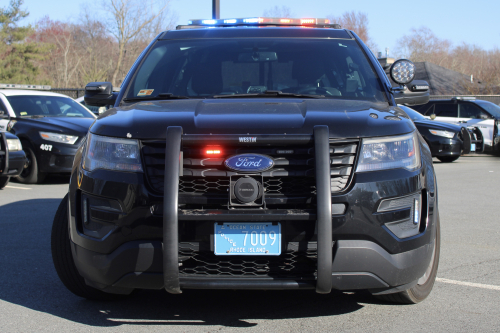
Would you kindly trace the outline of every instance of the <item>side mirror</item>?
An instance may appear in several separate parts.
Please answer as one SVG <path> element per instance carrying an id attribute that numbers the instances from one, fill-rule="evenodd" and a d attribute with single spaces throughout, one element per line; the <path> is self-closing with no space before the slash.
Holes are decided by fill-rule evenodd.
<path id="1" fill-rule="evenodd" d="M 86 104 L 91 106 L 104 107 L 108 105 L 113 105 L 115 104 L 118 93 L 113 91 L 113 85 L 109 82 L 90 82 L 85 88 L 85 92 L 84 99 Z"/>
<path id="2" fill-rule="evenodd" d="M 426 81 L 420 80 L 414 80 L 409 84 L 407 85 L 405 89 L 393 93 L 395 99 L 398 104 L 403 104 L 408 106 L 426 104 L 429 100 L 429 85 Z"/>
<path id="3" fill-rule="evenodd" d="M 5 119 L 9 120 L 10 118 L 9 114 L 7 112 L 0 110 L 0 119 Z"/>

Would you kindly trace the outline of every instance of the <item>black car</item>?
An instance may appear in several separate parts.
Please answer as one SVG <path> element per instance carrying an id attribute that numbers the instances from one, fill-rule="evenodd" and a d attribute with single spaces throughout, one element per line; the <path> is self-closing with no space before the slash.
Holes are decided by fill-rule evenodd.
<path id="1" fill-rule="evenodd" d="M 415 106 L 414 109 L 428 118 L 461 126 L 466 126 L 474 131 L 481 138 L 482 142 L 481 146 L 476 147 L 476 152 L 496 153 L 500 152 L 500 138 L 499 134 L 500 126 L 500 106 L 488 101 L 476 99 L 475 97 L 455 97 L 450 99 L 434 100 L 430 100 L 427 104 Z"/>
<path id="2" fill-rule="evenodd" d="M 41 183 L 47 174 L 54 173 L 70 173 L 74 157 L 78 147 L 86 135 L 89 127 L 96 119 L 93 113 L 69 97 L 55 93 L 29 89 L 33 86 L 0 84 L 0 109 L 9 114 L 11 120 L 0 121 L 0 125 L 20 138 L 27 160 L 23 169 L 17 180 L 23 183 Z"/>
<path id="3" fill-rule="evenodd" d="M 397 107 L 398 100 L 410 104 L 426 103 L 429 89 L 413 85 L 414 64 L 407 60 L 396 61 L 391 72 L 398 82 L 410 89 L 392 88 L 377 59 L 355 33 L 320 19 L 251 18 L 193 21 L 191 25 L 162 33 L 142 52 L 122 84 L 120 92 L 114 94 L 110 82 L 92 82 L 86 86 L 85 103 L 96 106 L 115 105 L 97 119 L 77 151 L 67 196 L 63 199 L 56 214 L 52 231 L 52 257 L 59 277 L 70 291 L 85 298 L 100 299 L 131 293 L 135 289 L 164 289 L 177 295 L 184 289 L 312 289 L 319 293 L 363 289 L 388 300 L 405 303 L 420 303 L 431 291 L 436 277 L 440 249 L 438 195 L 431 153 L 412 121 Z"/>
<path id="4" fill-rule="evenodd" d="M 442 162 L 452 162 L 458 159 L 461 154 L 467 154 L 476 151 L 476 146 L 481 146 L 483 140 L 477 139 L 473 130 L 469 131 L 466 126 L 460 126 L 434 120 L 429 120 L 416 111 L 404 105 L 398 105 L 413 121 L 418 130 L 429 146 L 433 157 L 435 157 Z"/>
<path id="5" fill-rule="evenodd" d="M 4 188 L 9 182 L 10 178 L 14 177 L 18 177 L 23 169 L 26 159 L 25 154 L 22 148 L 20 140 L 14 135 L 10 133 L 6 132 L 0 132 L 0 189 Z"/>

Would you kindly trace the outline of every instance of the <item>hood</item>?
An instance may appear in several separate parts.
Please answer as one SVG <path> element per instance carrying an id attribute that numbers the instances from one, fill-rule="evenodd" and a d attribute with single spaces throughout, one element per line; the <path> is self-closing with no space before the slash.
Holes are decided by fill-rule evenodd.
<path id="1" fill-rule="evenodd" d="M 71 135 L 85 136 L 87 133 L 89 128 L 95 120 L 94 118 L 68 117 L 44 117 L 42 118 L 37 118 L 33 119 L 29 118 L 16 118 L 16 120 L 22 122 L 26 124 L 31 124 L 35 126 L 39 130 L 46 130 L 51 132 L 68 134 Z"/>
<path id="2" fill-rule="evenodd" d="M 250 99 L 234 98 L 235 99 L 175 100 L 140 102 L 129 106 L 111 109 L 101 115 L 92 127 L 91 132 L 98 135 L 144 139 L 158 139 L 165 138 L 167 126 L 181 126 L 185 134 L 312 134 L 315 125 L 329 125 L 330 137 L 353 138 L 402 134 L 411 132 L 416 128 L 411 120 L 395 116 L 392 108 L 386 103 L 375 103 L 362 101 L 319 99 L 257 98 Z"/>
<path id="3" fill-rule="evenodd" d="M 460 132 L 462 127 L 454 124 L 449 124 L 449 123 L 432 120 L 415 120 L 414 122 L 417 127 L 417 128 L 422 126 L 423 127 L 430 129 L 447 130 L 447 131 L 456 132 Z"/>

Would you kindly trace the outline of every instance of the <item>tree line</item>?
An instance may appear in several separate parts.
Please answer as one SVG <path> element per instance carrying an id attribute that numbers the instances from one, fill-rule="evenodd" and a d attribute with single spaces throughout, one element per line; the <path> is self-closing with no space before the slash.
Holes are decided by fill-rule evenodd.
<path id="1" fill-rule="evenodd" d="M 10 4 L 5 8 L 0 8 L 0 82 L 26 84 L 48 84 L 54 87 L 83 87 L 90 81 L 110 81 L 115 86 L 119 86 L 130 68 L 145 47 L 158 33 L 175 27 L 177 17 L 170 7 L 170 0 L 104 0 L 100 9 L 85 7 L 81 10 L 78 23 L 55 21 L 45 17 L 34 25 L 23 25 L 22 21 L 30 14 L 23 6 L 23 0 L 10 0 Z M 412 28 L 412 30 L 397 41 L 396 55 L 417 62 L 427 61 L 472 77 L 473 81 L 482 84 L 470 85 L 469 92 L 487 94 L 499 93 L 500 79 L 500 53 L 499 49 L 487 50 L 472 44 L 463 43 L 455 47 L 449 40 L 438 38 L 428 27 Z M 369 20 L 365 13 L 352 11 L 337 15 L 327 16 L 331 21 L 353 31 L 376 53 L 377 47 L 369 33 Z M 275 6 L 263 12 L 263 16 L 272 17 L 294 17 L 291 8 L 286 6 Z"/>

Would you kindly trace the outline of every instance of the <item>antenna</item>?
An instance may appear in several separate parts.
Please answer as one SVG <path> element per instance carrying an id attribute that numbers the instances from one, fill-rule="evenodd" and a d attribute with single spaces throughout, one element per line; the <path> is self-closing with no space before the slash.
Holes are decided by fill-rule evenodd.
<path id="1" fill-rule="evenodd" d="M 212 19 L 220 19 L 220 0 L 212 0 Z"/>

